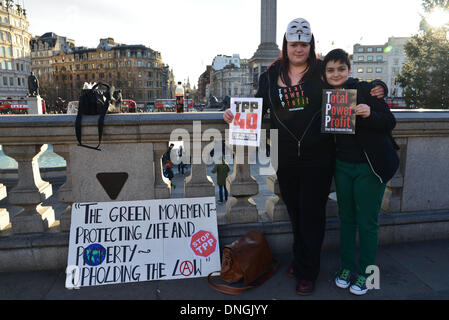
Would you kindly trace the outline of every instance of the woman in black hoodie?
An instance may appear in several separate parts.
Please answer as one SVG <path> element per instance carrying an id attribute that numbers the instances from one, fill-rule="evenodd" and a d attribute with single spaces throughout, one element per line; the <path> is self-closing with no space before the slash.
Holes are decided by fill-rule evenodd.
<path id="1" fill-rule="evenodd" d="M 297 279 L 296 293 L 302 295 L 310 295 L 313 291 L 315 281 L 319 275 L 321 247 L 324 239 L 326 206 L 333 174 L 335 159 L 334 136 L 321 133 L 321 110 L 323 83 L 321 76 L 321 62 L 316 58 L 314 37 L 306 20 L 299 18 L 290 22 L 284 37 L 281 57 L 275 61 L 259 79 L 259 87 L 256 96 L 263 98 L 264 113 L 270 111 L 271 129 L 278 129 L 278 152 L 279 156 L 277 172 L 282 198 L 286 205 L 292 223 L 293 241 L 293 263 L 287 272 Z M 230 124 L 235 116 L 229 110 L 224 113 L 224 120 Z M 384 88 L 377 88 L 377 92 L 383 97 Z"/>

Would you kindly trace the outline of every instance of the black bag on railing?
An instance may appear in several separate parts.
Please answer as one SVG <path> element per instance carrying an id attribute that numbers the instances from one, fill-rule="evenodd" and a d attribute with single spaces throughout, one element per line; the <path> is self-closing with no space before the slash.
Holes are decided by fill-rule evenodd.
<path id="1" fill-rule="evenodd" d="M 116 92 L 114 88 L 102 83 L 98 83 L 90 89 L 83 89 L 79 101 L 78 111 L 75 125 L 76 135 L 79 145 L 80 146 L 96 150 L 101 151 L 100 146 L 102 138 L 105 117 L 107 113 L 120 113 L 121 95 L 121 91 Z M 82 144 L 81 140 L 82 132 L 82 119 L 83 115 L 99 115 L 98 124 L 98 137 L 99 141 L 97 146 L 95 147 Z"/>

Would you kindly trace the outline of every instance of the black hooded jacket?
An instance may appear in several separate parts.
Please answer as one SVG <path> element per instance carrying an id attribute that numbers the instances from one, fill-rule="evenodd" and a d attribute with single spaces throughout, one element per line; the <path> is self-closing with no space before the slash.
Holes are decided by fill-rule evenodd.
<path id="1" fill-rule="evenodd" d="M 325 86 L 321 78 L 321 60 L 317 66 L 312 76 L 302 84 L 304 94 L 309 100 L 303 110 L 295 111 L 289 111 L 283 108 L 279 97 L 277 80 L 279 75 L 280 64 L 278 60 L 259 78 L 259 87 L 255 97 L 263 98 L 264 115 L 270 110 L 271 129 L 278 129 L 278 167 L 290 167 L 301 166 L 314 167 L 318 166 L 333 167 L 335 160 L 335 135 L 321 133 L 321 121 L 322 93 Z M 371 96 L 370 91 L 374 85 L 381 84 L 387 92 L 387 88 L 383 82 L 379 81 L 369 83 L 350 78 L 346 84 L 346 89 L 359 89 L 357 103 L 364 103 L 370 106 L 372 111 L 370 117 L 364 119 L 358 116 L 356 126 L 356 140 L 362 147 L 369 163 L 373 171 L 380 180 L 385 183 L 390 180 L 398 169 L 399 161 L 396 151 L 398 148 L 391 135 L 391 131 L 395 126 L 396 122 L 394 117 L 384 101 Z"/>
<path id="2" fill-rule="evenodd" d="M 270 109 L 271 129 L 278 129 L 278 155 L 279 167 L 289 167 L 304 166 L 311 167 L 322 166 L 329 167 L 333 166 L 335 158 L 335 145 L 333 136 L 329 134 L 325 134 L 321 133 L 321 110 L 323 83 L 320 77 L 320 65 L 316 66 L 316 70 L 308 80 L 301 84 L 302 91 L 307 99 L 307 104 L 302 110 L 290 111 L 282 106 L 277 82 L 279 74 L 280 65 L 279 61 L 273 64 L 266 72 L 262 74 L 259 80 L 259 87 L 256 96 L 263 98 L 264 115 Z M 298 142 L 300 142 L 300 146 L 298 151 Z"/>
<path id="3" fill-rule="evenodd" d="M 388 182 L 395 174 L 399 166 L 399 159 L 396 150 L 400 149 L 399 148 L 393 138 L 391 133 L 396 125 L 396 121 L 388 106 L 384 100 L 371 96 L 370 91 L 372 88 L 372 83 L 362 82 L 350 78 L 344 85 L 345 89 L 357 89 L 357 104 L 367 104 L 371 109 L 369 118 L 363 118 L 357 115 L 355 136 L 338 135 L 336 141 L 337 150 L 347 147 L 349 145 L 351 146 L 354 154 L 361 152 L 360 158 L 369 163 L 374 174 L 379 178 L 382 183 Z M 341 159 L 338 151 L 337 151 L 337 158 Z M 340 160 L 347 161 L 344 158 Z"/>

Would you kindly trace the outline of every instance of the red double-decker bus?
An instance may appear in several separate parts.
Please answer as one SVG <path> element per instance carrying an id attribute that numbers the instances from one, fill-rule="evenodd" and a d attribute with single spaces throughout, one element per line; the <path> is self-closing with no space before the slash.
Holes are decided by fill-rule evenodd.
<path id="1" fill-rule="evenodd" d="M 124 100 L 122 100 L 121 107 L 121 112 L 124 113 L 136 113 L 137 111 L 137 105 L 135 101 L 134 100 L 126 99 Z"/>
<path id="2" fill-rule="evenodd" d="M 386 100 L 385 101 L 390 108 L 391 109 L 414 109 L 417 108 L 413 105 L 407 106 L 405 99 L 401 97 L 388 97 L 384 99 Z"/>
<path id="3" fill-rule="evenodd" d="M 176 111 L 176 99 L 156 99 L 154 103 L 155 111 L 156 112 L 172 112 Z M 185 107 L 190 111 L 194 110 L 193 109 L 193 100 L 191 99 L 186 99 L 185 102 Z"/>
<path id="4" fill-rule="evenodd" d="M 29 111 L 27 100 L 25 99 L 0 99 L 0 114 L 28 114 L 28 109 Z"/>

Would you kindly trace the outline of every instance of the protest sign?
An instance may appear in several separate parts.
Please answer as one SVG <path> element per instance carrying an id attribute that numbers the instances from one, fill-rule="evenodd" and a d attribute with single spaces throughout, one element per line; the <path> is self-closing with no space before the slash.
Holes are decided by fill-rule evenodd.
<path id="1" fill-rule="evenodd" d="M 238 145 L 259 147 L 262 120 L 263 98 L 231 98 L 230 107 L 231 110 L 234 115 L 234 121 L 230 124 L 229 137 L 229 143 L 232 145 Z"/>
<path id="2" fill-rule="evenodd" d="M 357 98 L 357 90 L 351 90 L 323 90 L 322 122 L 322 126 L 321 133 L 348 134 L 355 134 L 356 117 L 355 112 L 350 108 L 356 106 Z"/>
<path id="3" fill-rule="evenodd" d="M 72 217 L 70 235 L 66 287 L 70 289 L 90 286 L 147 281 L 205 277 L 210 273 L 220 269 L 220 260 L 215 198 L 173 199 L 123 202 L 88 203 L 75 203 L 72 207 Z"/>

